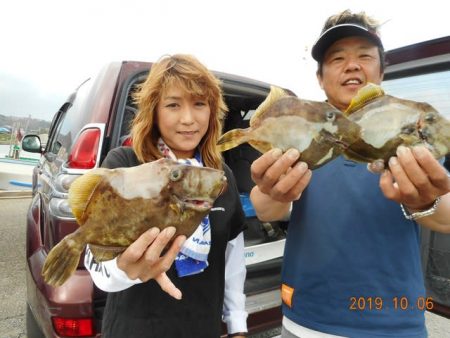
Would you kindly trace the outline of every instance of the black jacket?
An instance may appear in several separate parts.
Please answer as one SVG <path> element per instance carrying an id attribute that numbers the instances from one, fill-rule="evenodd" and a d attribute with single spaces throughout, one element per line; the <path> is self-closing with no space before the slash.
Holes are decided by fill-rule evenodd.
<path id="1" fill-rule="evenodd" d="M 179 278 L 173 265 L 167 273 L 172 282 L 180 289 L 183 295 L 182 300 L 176 300 L 161 290 L 159 285 L 153 280 L 133 286 L 121 292 L 109 293 L 103 317 L 102 332 L 102 337 L 109 338 L 139 338 L 149 337 L 160 338 L 216 338 L 220 336 L 224 289 L 225 251 L 228 241 L 236 237 L 242 230 L 245 219 L 234 177 L 230 169 L 224 164 L 224 169 L 228 182 L 228 188 L 216 201 L 209 214 L 211 229 L 211 247 L 208 259 L 209 266 L 201 274 Z M 123 147 L 111 150 L 101 166 L 110 168 L 135 166 L 140 164 L 131 148 Z"/>

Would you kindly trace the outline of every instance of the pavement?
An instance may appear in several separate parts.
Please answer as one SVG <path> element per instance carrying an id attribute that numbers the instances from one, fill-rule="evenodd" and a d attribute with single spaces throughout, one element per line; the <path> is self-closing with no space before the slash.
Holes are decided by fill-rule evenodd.
<path id="1" fill-rule="evenodd" d="M 0 191 L 0 305 L 0 338 L 26 338 L 25 319 L 26 304 L 25 261 L 25 237 L 26 211 L 31 202 L 31 192 L 8 192 Z M 450 338 L 450 320 L 446 318 L 426 312 L 426 323 L 429 334 L 429 338 Z M 280 332 L 274 332 L 274 338 Z M 255 335 L 250 338 L 256 338 Z"/>
<path id="2" fill-rule="evenodd" d="M 26 337 L 25 322 L 26 277 L 25 272 L 25 235 L 26 211 L 31 201 L 31 193 L 22 193 L 24 192 L 10 193 L 0 192 L 0 302 L 0 338 L 22 338 Z"/>

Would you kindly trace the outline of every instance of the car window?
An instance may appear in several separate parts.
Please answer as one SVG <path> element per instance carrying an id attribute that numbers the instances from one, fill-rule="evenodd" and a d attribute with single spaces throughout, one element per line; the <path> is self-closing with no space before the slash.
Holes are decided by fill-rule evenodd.
<path id="1" fill-rule="evenodd" d="M 426 102 L 430 104 L 443 115 L 448 119 L 450 119 L 450 70 L 446 71 L 424 74 L 385 81 L 383 85 L 384 90 L 390 95 L 396 96 L 407 99 Z"/>
<path id="2" fill-rule="evenodd" d="M 127 98 L 126 104 L 123 117 L 122 126 L 120 133 L 121 138 L 129 136 L 131 124 L 133 120 L 137 113 L 137 106 L 135 100 L 134 102 L 133 93 L 137 90 L 138 86 L 143 80 L 142 78 L 138 78 L 136 82 L 132 83 L 129 88 Z"/>
<path id="3" fill-rule="evenodd" d="M 87 81 L 77 91 L 75 99 L 73 102 L 62 115 L 57 123 L 54 127 L 56 130 L 51 139 L 51 143 L 49 144 L 48 151 L 60 157 L 63 161 L 67 160 L 69 154 L 75 138 L 82 126 L 88 123 L 90 118 L 89 114 L 82 114 L 81 112 L 86 110 L 86 98 L 90 89 L 92 81 Z"/>

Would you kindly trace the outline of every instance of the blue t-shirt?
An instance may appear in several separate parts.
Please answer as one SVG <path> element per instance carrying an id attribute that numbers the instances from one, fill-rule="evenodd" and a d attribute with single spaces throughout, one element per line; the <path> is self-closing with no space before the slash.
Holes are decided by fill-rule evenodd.
<path id="1" fill-rule="evenodd" d="M 299 201 L 294 203 L 286 243 L 282 278 L 283 286 L 283 305 L 283 314 L 300 325 L 322 332 L 350 337 L 426 337 L 424 314 L 426 300 L 420 257 L 420 229 L 416 223 L 405 219 L 398 203 L 385 199 L 379 187 L 379 175 L 368 172 L 365 165 L 346 160 L 341 157 L 314 171 L 311 182 Z"/>

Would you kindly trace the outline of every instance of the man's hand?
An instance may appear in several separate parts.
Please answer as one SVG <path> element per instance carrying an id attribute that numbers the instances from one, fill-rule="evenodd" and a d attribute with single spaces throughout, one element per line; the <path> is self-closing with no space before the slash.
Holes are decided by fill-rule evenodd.
<path id="1" fill-rule="evenodd" d="M 300 155 L 298 151 L 294 149 L 288 150 L 284 155 L 280 149 L 274 149 L 264 154 L 253 162 L 251 168 L 251 175 L 253 180 L 256 184 L 261 192 L 267 195 L 272 199 L 279 202 L 286 203 L 299 199 L 302 192 L 309 183 L 311 176 L 311 170 L 308 170 L 306 163 L 302 162 L 295 163 L 298 159 Z"/>
<path id="2" fill-rule="evenodd" d="M 123 252 L 117 259 L 117 266 L 126 273 L 130 279 L 134 279 L 138 278 L 144 282 L 153 279 L 162 287 L 160 288 L 176 299 L 181 299 L 182 295 L 180 290 L 173 284 L 166 274 L 166 271 L 169 270 L 182 246 L 187 237 L 179 235 L 173 242 L 168 250 L 162 256 L 160 255 L 174 235 L 177 230 L 173 227 L 169 227 L 161 231 L 157 228 L 152 228 L 144 233 Z"/>
<path id="3" fill-rule="evenodd" d="M 389 170 L 385 170 L 380 179 L 380 187 L 384 195 L 389 199 L 401 203 L 411 211 L 424 210 L 430 207 L 438 197 L 442 196 L 450 192 L 450 180 L 445 169 L 441 165 L 424 146 L 416 146 L 411 149 L 400 145 L 397 150 L 397 157 L 392 157 L 389 161 Z"/>

